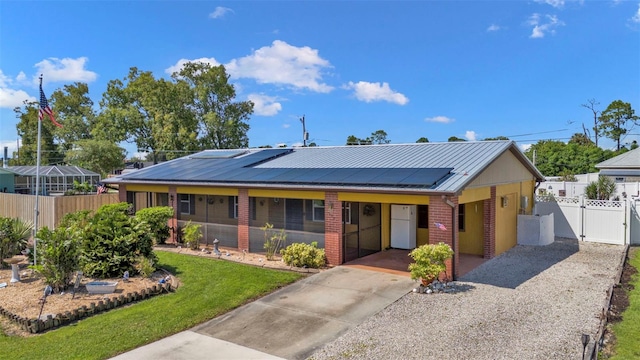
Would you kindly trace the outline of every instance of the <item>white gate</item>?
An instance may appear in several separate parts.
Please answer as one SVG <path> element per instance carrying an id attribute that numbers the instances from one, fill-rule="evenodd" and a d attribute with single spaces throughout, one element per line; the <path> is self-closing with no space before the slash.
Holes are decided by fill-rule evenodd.
<path id="1" fill-rule="evenodd" d="M 635 207 L 627 204 L 632 200 L 616 201 L 586 199 L 582 196 L 575 198 L 544 196 L 536 196 L 535 214 L 543 215 L 554 214 L 554 230 L 555 236 L 577 239 L 586 241 L 613 244 L 625 244 L 635 241 L 639 241 L 637 235 L 632 237 L 636 232 L 640 232 L 640 221 L 636 224 L 631 224 L 631 208 L 635 211 Z"/>
<path id="2" fill-rule="evenodd" d="M 640 199 L 636 199 L 635 201 L 630 201 L 630 208 L 629 206 L 630 212 L 629 220 L 630 228 L 630 239 L 629 243 L 633 245 L 640 245 Z"/>

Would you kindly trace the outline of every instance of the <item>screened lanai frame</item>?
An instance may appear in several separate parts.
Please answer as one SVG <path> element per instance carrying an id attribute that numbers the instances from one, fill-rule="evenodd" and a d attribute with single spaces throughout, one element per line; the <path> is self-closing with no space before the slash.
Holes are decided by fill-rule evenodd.
<path id="1" fill-rule="evenodd" d="M 63 194 L 68 190 L 73 190 L 74 181 L 81 183 L 88 183 L 95 186 L 102 180 L 100 174 L 75 166 L 40 166 L 40 187 L 39 195 L 48 195 Z M 15 183 L 15 193 L 36 195 L 36 166 L 14 166 L 7 168 L 16 174 Z"/>

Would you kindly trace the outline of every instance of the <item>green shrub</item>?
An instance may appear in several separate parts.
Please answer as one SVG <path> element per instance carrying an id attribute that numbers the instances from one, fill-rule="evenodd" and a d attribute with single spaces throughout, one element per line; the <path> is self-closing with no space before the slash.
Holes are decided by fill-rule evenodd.
<path id="1" fill-rule="evenodd" d="M 149 259 L 144 257 L 139 257 L 137 263 L 136 261 L 135 267 L 139 274 L 146 278 L 150 278 L 155 271 L 156 269 L 154 264 L 152 260 Z"/>
<path id="2" fill-rule="evenodd" d="M 325 265 L 325 250 L 317 248 L 317 242 L 312 242 L 311 244 L 301 243 L 294 243 L 279 251 L 282 255 L 282 259 L 287 265 L 297 267 L 319 268 Z"/>
<path id="3" fill-rule="evenodd" d="M 286 234 L 283 228 L 279 231 L 273 230 L 273 225 L 267 222 L 264 227 L 260 228 L 264 231 L 264 248 L 266 252 L 266 256 L 267 260 L 274 260 L 274 255 L 278 252 L 282 245 L 286 240 Z"/>
<path id="4" fill-rule="evenodd" d="M 588 199 L 603 200 L 608 200 L 612 197 L 616 190 L 616 185 L 615 181 L 611 178 L 607 176 L 599 176 L 597 181 L 590 182 L 585 189 L 585 194 Z"/>
<path id="5" fill-rule="evenodd" d="M 422 279 L 425 282 L 429 283 L 437 278 L 439 274 L 446 271 L 445 261 L 453 256 L 453 251 L 449 245 L 441 242 L 436 245 L 433 244 L 423 245 L 411 251 L 409 255 L 415 262 L 409 265 L 409 269 L 412 280 Z"/>
<path id="6" fill-rule="evenodd" d="M 75 271 L 79 269 L 79 262 L 78 258 L 79 252 L 78 246 L 80 233 L 76 228 L 59 227 L 52 231 L 46 227 L 38 231 L 37 235 L 38 239 L 37 246 L 37 265 L 31 266 L 34 270 L 45 278 L 45 282 L 49 285 L 56 291 L 65 290 L 72 279 Z"/>
<path id="7" fill-rule="evenodd" d="M 135 272 L 134 266 L 140 257 L 145 257 L 156 263 L 156 257 L 153 251 L 153 240 L 148 231 L 148 225 L 136 218 L 128 215 L 129 204 L 125 203 L 102 205 L 95 214 L 87 219 L 87 224 L 83 232 L 80 260 L 85 274 L 90 277 L 103 278 L 120 277 L 126 271 Z"/>
<path id="8" fill-rule="evenodd" d="M 164 244 L 171 233 L 167 221 L 173 217 L 174 211 L 172 207 L 151 207 L 137 211 L 135 215 L 139 220 L 149 225 L 149 231 L 155 244 Z"/>
<path id="9" fill-rule="evenodd" d="M 182 232 L 182 240 L 190 249 L 195 250 L 199 249 L 199 241 L 203 236 L 200 230 L 201 225 L 197 224 L 192 224 L 190 220 L 181 230 Z"/>
<path id="10" fill-rule="evenodd" d="M 31 235 L 32 227 L 31 223 L 22 221 L 21 219 L 15 219 L 0 217 L 0 268 L 3 263 L 3 259 L 9 258 L 20 253 L 24 249 L 26 248 L 28 240 Z"/>

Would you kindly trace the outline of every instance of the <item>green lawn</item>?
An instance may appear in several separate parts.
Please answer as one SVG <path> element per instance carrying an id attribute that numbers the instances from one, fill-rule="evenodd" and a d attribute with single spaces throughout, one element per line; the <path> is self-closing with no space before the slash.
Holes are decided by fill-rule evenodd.
<path id="1" fill-rule="evenodd" d="M 300 274 L 260 268 L 222 260 L 215 260 L 167 252 L 157 251 L 161 266 L 180 278 L 181 286 L 176 292 L 159 296 L 127 307 L 109 311 L 78 322 L 43 334 L 25 338 L 7 336 L 0 332 L 0 359 L 104 359 L 190 328 L 294 281 L 300 278 Z"/>
<path id="2" fill-rule="evenodd" d="M 628 308 L 622 313 L 622 321 L 613 326 L 613 331 L 617 339 L 617 343 L 615 347 L 615 354 L 611 359 L 640 359 L 640 273 L 636 273 L 633 278 L 632 283 L 635 288 L 629 292 L 629 299 L 630 303 Z M 631 265 L 640 271 L 640 248 L 630 248 L 629 255 Z"/>

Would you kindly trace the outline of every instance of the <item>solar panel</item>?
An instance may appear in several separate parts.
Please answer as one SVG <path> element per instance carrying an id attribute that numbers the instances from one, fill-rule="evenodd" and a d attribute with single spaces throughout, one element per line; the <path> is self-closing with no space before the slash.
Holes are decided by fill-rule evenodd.
<path id="1" fill-rule="evenodd" d="M 199 153 L 194 154 L 189 157 L 192 159 L 219 159 L 232 158 L 248 152 L 248 150 L 206 150 Z"/>

